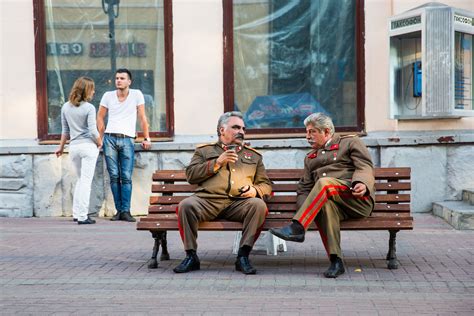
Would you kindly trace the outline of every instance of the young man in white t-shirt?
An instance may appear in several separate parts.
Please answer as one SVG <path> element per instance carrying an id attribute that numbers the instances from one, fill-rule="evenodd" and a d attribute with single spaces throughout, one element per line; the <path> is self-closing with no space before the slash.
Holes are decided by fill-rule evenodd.
<path id="1" fill-rule="evenodd" d="M 141 144 L 142 148 L 147 149 L 151 149 L 151 141 L 149 137 L 149 132 L 147 119 L 145 114 L 144 97 L 140 90 L 129 88 L 132 82 L 132 75 L 128 69 L 122 68 L 116 71 L 115 78 L 115 85 L 118 90 L 106 92 L 101 99 L 97 119 L 98 130 L 103 141 L 103 148 L 108 172 L 109 172 L 111 188 L 117 213 L 110 220 L 115 221 L 120 220 L 132 222 L 137 221 L 130 215 L 130 209 L 132 189 L 132 175 L 134 163 L 134 140 L 136 136 L 136 122 L 138 117 L 145 138 Z M 105 126 L 104 119 L 108 113 L 108 119 L 107 126 Z"/>

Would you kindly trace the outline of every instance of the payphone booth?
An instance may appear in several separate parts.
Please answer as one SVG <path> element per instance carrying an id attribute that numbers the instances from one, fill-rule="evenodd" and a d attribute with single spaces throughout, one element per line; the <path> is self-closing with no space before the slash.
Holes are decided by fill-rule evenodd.
<path id="1" fill-rule="evenodd" d="M 469 11 L 457 9 L 440 3 L 429 3 L 392 17 L 389 21 L 390 105 L 390 118 L 396 119 L 458 118 L 466 116 L 474 116 L 473 83 L 474 63 L 473 49 L 474 22 L 474 13 Z"/>

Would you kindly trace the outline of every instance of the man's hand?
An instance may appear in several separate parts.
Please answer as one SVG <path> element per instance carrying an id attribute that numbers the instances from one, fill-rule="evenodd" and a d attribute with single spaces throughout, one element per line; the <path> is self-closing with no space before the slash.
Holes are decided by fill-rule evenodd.
<path id="1" fill-rule="evenodd" d="M 146 150 L 150 149 L 151 147 L 151 141 L 143 140 L 141 144 L 142 148 Z"/>
<path id="2" fill-rule="evenodd" d="M 359 182 L 352 187 L 351 188 L 352 194 L 356 197 L 362 197 L 366 194 L 367 190 L 366 184 Z"/>
<path id="3" fill-rule="evenodd" d="M 98 137 L 96 140 L 96 144 L 98 149 L 100 150 L 101 149 L 103 145 L 103 141 L 101 137 Z"/>
<path id="4" fill-rule="evenodd" d="M 58 148 L 55 152 L 56 157 L 60 157 L 63 153 L 63 148 Z"/>
<path id="5" fill-rule="evenodd" d="M 257 192 L 255 188 L 256 187 L 251 186 L 247 186 L 242 188 L 243 192 L 239 197 L 250 198 L 256 197 L 257 196 Z"/>
<path id="6" fill-rule="evenodd" d="M 233 150 L 228 150 L 224 152 L 217 158 L 216 163 L 216 164 L 219 168 L 224 166 L 228 163 L 233 163 L 237 162 L 238 158 L 238 157 L 237 153 Z"/>

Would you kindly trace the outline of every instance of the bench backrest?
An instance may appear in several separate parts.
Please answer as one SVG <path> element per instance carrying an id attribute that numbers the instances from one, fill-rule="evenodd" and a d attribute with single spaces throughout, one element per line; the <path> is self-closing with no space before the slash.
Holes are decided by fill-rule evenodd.
<path id="1" fill-rule="evenodd" d="M 411 169 L 407 167 L 401 168 L 375 168 L 376 190 L 376 204 L 371 217 L 387 218 L 395 216 L 406 217 L 410 215 L 410 194 L 411 186 L 410 177 Z M 183 199 L 193 193 L 197 186 L 187 183 L 184 170 L 158 170 L 153 175 L 153 179 L 152 192 L 160 195 L 150 197 L 149 214 L 174 214 L 178 203 Z M 267 173 L 269 177 L 273 182 L 273 189 L 274 195 L 267 203 L 269 211 L 274 219 L 280 218 L 285 219 L 291 218 L 295 212 L 296 192 L 295 194 L 297 183 L 303 173 L 303 169 L 268 169 Z"/>

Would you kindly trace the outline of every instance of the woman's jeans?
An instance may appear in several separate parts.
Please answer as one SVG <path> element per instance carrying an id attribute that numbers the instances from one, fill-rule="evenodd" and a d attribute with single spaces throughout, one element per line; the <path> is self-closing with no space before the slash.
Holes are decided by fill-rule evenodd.
<path id="1" fill-rule="evenodd" d="M 106 133 L 103 142 L 103 147 L 107 168 L 109 174 L 112 194 L 117 212 L 130 212 L 131 197 L 132 191 L 132 175 L 134 164 L 134 142 L 133 138 L 127 137 L 120 137 L 112 135 Z"/>
<path id="2" fill-rule="evenodd" d="M 79 221 L 83 221 L 87 219 L 89 211 L 89 203 L 91 190 L 91 186 L 95 171 L 96 163 L 99 151 L 95 143 L 80 143 L 70 145 L 69 154 L 74 168 L 78 176 L 78 179 L 75 186 L 73 200 L 73 218 L 75 218 Z"/>

